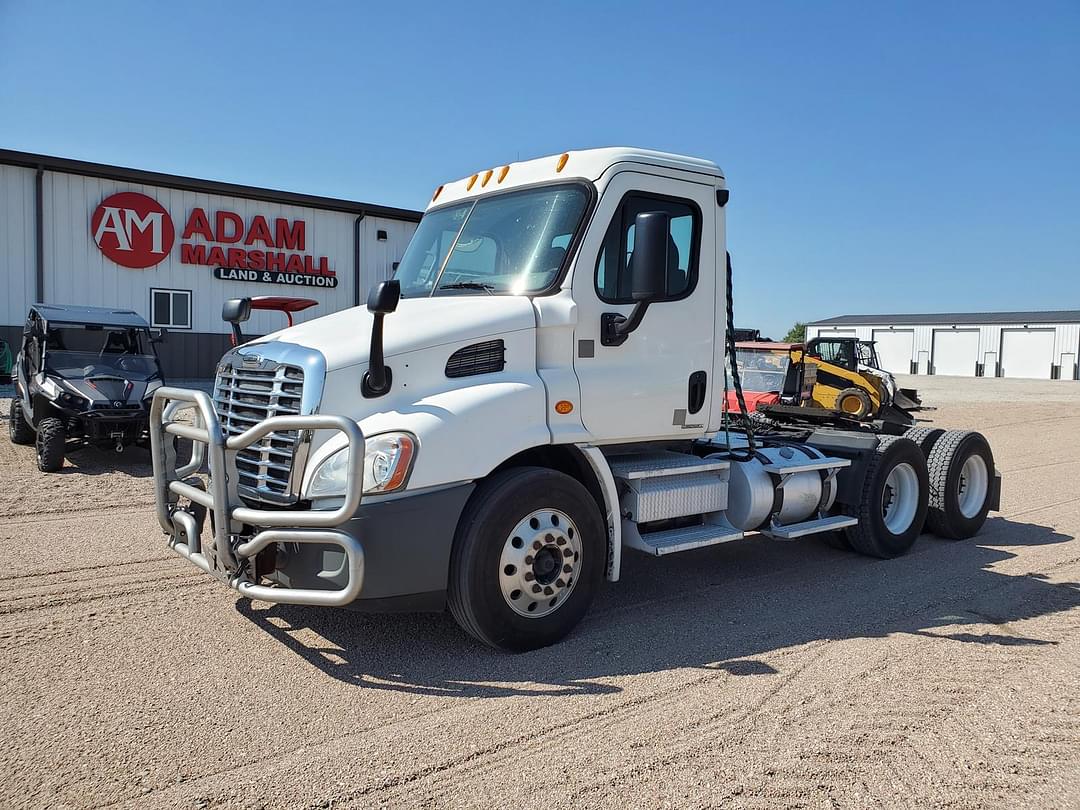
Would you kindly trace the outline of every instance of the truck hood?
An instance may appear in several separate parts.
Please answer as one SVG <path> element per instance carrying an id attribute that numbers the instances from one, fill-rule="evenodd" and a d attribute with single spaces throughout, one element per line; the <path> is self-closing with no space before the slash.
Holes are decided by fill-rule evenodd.
<path id="1" fill-rule="evenodd" d="M 461 296 L 401 299 L 396 311 L 384 317 L 384 354 L 388 358 L 405 353 L 449 343 L 482 338 L 535 327 L 535 314 L 530 299 L 518 296 Z M 324 355 L 328 371 L 367 363 L 374 317 L 364 306 L 349 309 L 314 319 L 268 335 L 247 345 L 279 341 L 315 348 Z"/>

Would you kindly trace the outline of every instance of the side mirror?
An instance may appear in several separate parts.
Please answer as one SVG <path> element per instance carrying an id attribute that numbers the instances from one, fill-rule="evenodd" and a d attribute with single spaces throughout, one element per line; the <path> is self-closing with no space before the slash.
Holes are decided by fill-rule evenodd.
<path id="1" fill-rule="evenodd" d="M 251 299 L 247 297 L 243 298 L 229 299 L 224 303 L 222 311 L 222 319 L 228 323 L 237 324 L 248 321 L 251 314 Z"/>
<path id="2" fill-rule="evenodd" d="M 151 337 L 151 344 L 161 344 L 165 342 L 168 335 L 167 329 L 163 328 L 159 328 L 154 336 Z"/>
<path id="3" fill-rule="evenodd" d="M 229 299 L 223 304 L 222 315 L 223 320 L 231 324 L 232 334 L 230 340 L 231 345 L 235 347 L 243 343 L 243 337 L 239 323 L 246 322 L 250 317 L 252 305 L 250 296 L 242 298 Z"/>
<path id="4" fill-rule="evenodd" d="M 388 314 L 395 311 L 400 299 L 400 280 L 394 279 L 381 282 L 371 289 L 367 302 L 367 309 L 374 314 Z"/>
<path id="5" fill-rule="evenodd" d="M 641 212 L 635 218 L 634 246 L 630 261 L 631 297 L 636 304 L 628 316 L 614 312 L 603 313 L 601 317 L 601 346 L 619 346 L 627 340 L 630 334 L 638 328 L 651 302 L 663 299 L 667 293 L 670 229 L 670 215 L 665 212 Z"/>
<path id="6" fill-rule="evenodd" d="M 392 380 L 392 370 L 385 365 L 383 347 L 383 322 L 385 315 L 395 311 L 400 299 L 400 280 L 394 279 L 381 282 L 372 289 L 368 297 L 367 308 L 374 316 L 369 353 L 369 368 L 362 378 L 361 393 L 366 398 L 380 397 L 390 391 Z"/>
<path id="7" fill-rule="evenodd" d="M 634 247 L 631 259 L 631 297 L 636 301 L 652 301 L 665 297 L 667 288 L 670 228 L 670 215 L 665 212 L 642 212 L 635 217 Z"/>

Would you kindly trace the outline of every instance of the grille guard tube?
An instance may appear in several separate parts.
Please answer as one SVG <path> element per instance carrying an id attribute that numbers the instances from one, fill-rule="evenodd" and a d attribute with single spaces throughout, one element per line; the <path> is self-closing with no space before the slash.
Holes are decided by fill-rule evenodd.
<path id="1" fill-rule="evenodd" d="M 172 548 L 200 568 L 222 579 L 244 596 L 269 602 L 337 606 L 354 601 L 362 586 L 365 556 L 359 542 L 348 535 L 330 529 L 348 520 L 358 509 L 362 495 L 364 436 L 357 423 L 343 417 L 319 415 L 277 416 L 266 419 L 241 434 L 226 438 L 209 395 L 201 391 L 162 386 L 155 391 L 149 420 L 157 516 Z M 335 430 L 345 433 L 350 449 L 344 504 L 332 511 L 263 510 L 246 507 L 237 495 L 236 453 L 277 430 Z M 340 590 L 295 589 L 264 586 L 245 578 L 242 565 L 271 543 L 322 543 L 340 546 L 347 557 L 348 584 Z M 213 512 L 214 542 L 217 560 L 225 564 L 222 570 L 201 550 L 200 525 L 193 514 L 177 507 L 181 496 Z M 169 435 L 193 441 L 191 462 L 178 469 L 175 449 Z M 235 546 L 231 542 L 245 524 L 263 527 L 293 527 L 297 528 L 270 528 Z M 205 463 L 210 471 L 207 491 L 184 480 L 198 472 Z M 174 421 L 179 412 L 194 410 L 194 426 Z"/>

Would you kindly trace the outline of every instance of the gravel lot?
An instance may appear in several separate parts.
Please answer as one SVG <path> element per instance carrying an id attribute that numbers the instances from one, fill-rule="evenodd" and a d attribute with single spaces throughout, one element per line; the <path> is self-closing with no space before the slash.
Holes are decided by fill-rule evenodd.
<path id="1" fill-rule="evenodd" d="M 365 616 L 327 610 L 251 605 L 167 551 L 152 514 L 148 455 L 83 451 L 57 476 L 37 474 L 30 450 L 0 439 L 0 740 L 0 805 L 7 807 L 458 807 L 988 807 L 1080 807 L 1080 384 L 916 378 L 937 404 L 936 424 L 985 431 L 1004 476 L 1003 509 L 974 541 L 951 543 L 924 536 L 909 555 L 886 563 L 836 551 L 812 540 L 786 544 L 755 538 L 656 561 L 628 553 L 621 583 L 606 585 L 584 624 L 561 646 L 519 656 L 500 655 L 474 644 L 447 616 Z"/>

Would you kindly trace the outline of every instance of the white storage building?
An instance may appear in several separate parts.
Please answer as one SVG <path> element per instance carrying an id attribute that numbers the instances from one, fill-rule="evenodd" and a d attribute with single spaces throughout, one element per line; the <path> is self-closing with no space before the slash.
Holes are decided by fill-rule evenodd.
<path id="1" fill-rule="evenodd" d="M 209 377 L 228 344 L 228 326 L 221 321 L 221 306 L 227 298 L 261 295 L 306 297 L 318 300 L 319 305 L 296 315 L 298 321 L 361 304 L 373 284 L 391 276 L 421 216 L 420 212 L 353 201 L 218 182 L 0 149 L 0 334 L 15 350 L 29 306 L 35 302 L 130 308 L 170 334 L 158 348 L 165 374 L 172 378 Z M 256 311 L 244 332 L 261 335 L 286 325 L 282 313 Z"/>
<path id="2" fill-rule="evenodd" d="M 1052 311 L 886 315 L 847 315 L 809 323 L 806 338 L 831 335 L 851 335 L 863 340 L 874 340 L 882 365 L 892 373 L 1080 380 L 1080 310 Z"/>

